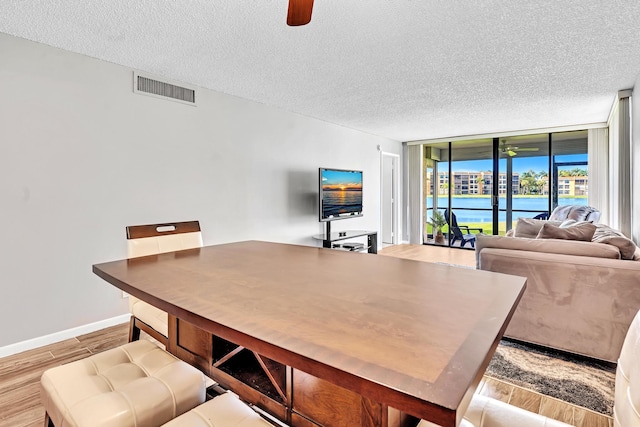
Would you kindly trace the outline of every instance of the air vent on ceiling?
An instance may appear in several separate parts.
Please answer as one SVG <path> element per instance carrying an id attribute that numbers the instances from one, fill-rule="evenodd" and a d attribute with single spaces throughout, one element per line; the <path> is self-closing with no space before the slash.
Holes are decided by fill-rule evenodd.
<path id="1" fill-rule="evenodd" d="M 191 105 L 196 105 L 195 98 L 195 90 L 170 83 L 150 78 L 134 72 L 134 92 L 153 96 L 184 103 Z"/>

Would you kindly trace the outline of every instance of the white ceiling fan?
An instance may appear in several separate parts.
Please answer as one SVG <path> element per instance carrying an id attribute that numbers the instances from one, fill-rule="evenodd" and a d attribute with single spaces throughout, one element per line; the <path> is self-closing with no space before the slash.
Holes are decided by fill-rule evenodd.
<path id="1" fill-rule="evenodd" d="M 507 145 L 506 141 L 501 141 L 501 143 L 500 150 L 502 154 L 507 155 L 511 157 L 516 156 L 519 151 L 537 151 L 540 149 L 536 147 L 522 147 L 522 148 L 515 146 Z"/>

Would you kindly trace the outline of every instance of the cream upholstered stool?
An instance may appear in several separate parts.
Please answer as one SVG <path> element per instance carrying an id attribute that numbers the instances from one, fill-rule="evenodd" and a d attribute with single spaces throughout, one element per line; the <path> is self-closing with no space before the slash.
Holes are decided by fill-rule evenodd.
<path id="1" fill-rule="evenodd" d="M 128 257 L 131 258 L 144 256 L 167 252 L 203 247 L 201 231 L 199 221 L 189 221 L 187 222 L 174 222 L 170 223 L 130 226 L 126 226 Z M 130 325 L 129 342 L 139 339 L 141 329 L 166 346 L 168 331 L 168 320 L 167 313 L 133 296 L 129 296 L 129 308 L 132 315 Z"/>
<path id="2" fill-rule="evenodd" d="M 459 427 L 566 427 L 570 427 L 568 424 L 548 418 L 538 414 L 533 413 L 498 400 L 475 394 Z M 417 427 L 435 427 L 435 424 L 422 420 Z"/>
<path id="3" fill-rule="evenodd" d="M 640 315 L 640 311 L 634 318 L 625 338 L 617 366 L 615 389 L 615 396 L 613 412 L 615 427 L 640 427 Z"/>
<path id="4" fill-rule="evenodd" d="M 201 372 L 146 340 L 141 340 L 45 371 L 41 379 L 41 397 L 45 410 L 45 427 L 51 422 L 57 427 L 130 427 L 159 426 L 205 401 L 205 378 Z"/>
<path id="5" fill-rule="evenodd" d="M 224 393 L 178 417 L 164 425 L 163 427 L 273 427 L 273 426 L 240 400 L 237 396 L 231 393 Z"/>

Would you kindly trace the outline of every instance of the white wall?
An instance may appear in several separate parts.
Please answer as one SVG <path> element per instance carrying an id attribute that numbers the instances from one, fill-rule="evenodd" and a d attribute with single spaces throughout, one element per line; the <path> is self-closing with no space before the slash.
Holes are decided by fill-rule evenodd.
<path id="1" fill-rule="evenodd" d="M 363 169 L 365 217 L 335 222 L 333 229 L 379 229 L 380 159 L 377 144 L 386 152 L 400 153 L 402 144 L 205 89 L 197 89 L 198 108 L 133 93 L 131 69 L 0 34 L 0 195 L 1 199 L 0 300 L 0 347 L 127 313 L 122 293 L 90 272 L 92 264 L 126 257 L 125 225 L 197 219 L 201 222 L 205 244 L 254 239 L 315 245 L 310 236 L 323 230 L 317 219 L 317 167 Z"/>
<path id="2" fill-rule="evenodd" d="M 632 169 L 631 185 L 632 197 L 632 210 L 631 214 L 632 226 L 632 238 L 636 244 L 640 244 L 640 73 L 636 79 L 633 93 L 631 99 L 631 136 L 632 150 L 631 148 L 632 161 L 631 165 Z"/>

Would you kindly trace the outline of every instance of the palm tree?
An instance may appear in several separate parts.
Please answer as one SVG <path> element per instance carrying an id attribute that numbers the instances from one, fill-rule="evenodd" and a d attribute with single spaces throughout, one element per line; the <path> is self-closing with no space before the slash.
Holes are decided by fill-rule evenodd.
<path id="1" fill-rule="evenodd" d="M 483 188 L 485 181 L 483 175 L 479 175 L 477 179 L 476 178 L 476 182 L 478 186 L 478 194 L 481 195 L 483 194 Z"/>
<path id="2" fill-rule="evenodd" d="M 544 194 L 544 187 L 545 187 L 547 183 L 547 179 L 545 178 L 540 177 L 540 178 L 536 180 L 536 186 L 538 195 L 539 194 Z"/>
<path id="3" fill-rule="evenodd" d="M 521 175 L 521 179 L 534 178 L 535 178 L 537 174 L 536 173 L 534 170 L 530 169 L 531 170 L 522 173 Z"/>
<path id="4" fill-rule="evenodd" d="M 586 171 L 583 169 L 577 168 L 575 168 L 570 171 L 572 177 L 573 176 L 587 176 L 587 171 Z"/>
<path id="5" fill-rule="evenodd" d="M 427 221 L 427 224 L 432 225 L 434 238 L 435 243 L 444 243 L 444 236 L 442 232 L 442 228 L 446 225 L 446 220 L 443 214 L 439 210 L 434 210 L 433 215 L 431 218 L 431 221 Z"/>

